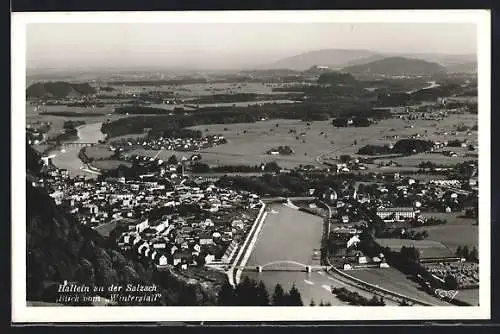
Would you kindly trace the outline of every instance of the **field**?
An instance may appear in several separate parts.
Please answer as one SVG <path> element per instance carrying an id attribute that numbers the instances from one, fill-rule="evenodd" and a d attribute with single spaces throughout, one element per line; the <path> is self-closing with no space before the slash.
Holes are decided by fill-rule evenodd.
<path id="1" fill-rule="evenodd" d="M 453 252 L 443 244 L 441 242 L 429 240 L 411 240 L 407 239 L 385 238 L 379 238 L 375 241 L 382 247 L 388 247 L 394 251 L 398 251 L 404 246 L 409 247 L 413 246 L 420 251 L 420 258 L 424 258 L 443 257 L 452 256 Z"/>
<path id="2" fill-rule="evenodd" d="M 197 84 L 175 85 L 161 85 L 157 86 L 153 85 L 135 86 L 127 86 L 123 87 L 118 85 L 110 85 L 117 90 L 106 95 L 115 95 L 119 92 L 135 93 L 152 91 L 173 92 L 176 97 L 183 98 L 192 98 L 200 96 L 219 94 L 255 93 L 260 94 L 282 94 L 285 92 L 273 92 L 271 86 L 258 83 L 201 83 Z"/>
<path id="3" fill-rule="evenodd" d="M 427 302 L 437 305 L 450 305 L 450 304 L 435 297 L 422 290 L 419 284 L 406 277 L 406 275 L 393 268 L 374 268 L 372 269 L 359 269 L 346 271 L 347 274 L 372 284 L 386 289 L 395 292 Z"/>
<path id="4" fill-rule="evenodd" d="M 228 144 L 206 149 L 201 152 L 203 162 L 211 165 L 232 164 L 249 164 L 253 165 L 271 161 L 275 161 L 282 167 L 289 168 L 309 164 L 319 165 L 318 160 L 329 162 L 337 162 L 337 158 L 343 154 L 349 154 L 355 156 L 359 148 L 367 144 L 382 145 L 392 142 L 384 138 L 387 135 L 399 134 L 400 138 L 405 138 L 420 131 L 423 135 L 425 129 L 432 121 L 417 120 L 413 129 L 405 128 L 405 121 L 398 119 L 388 119 L 366 128 L 336 128 L 332 126 L 330 121 L 322 121 L 312 122 L 309 127 L 306 122 L 298 120 L 280 120 L 257 121 L 257 123 L 219 124 L 196 126 L 191 129 L 201 130 L 205 135 L 220 134 L 228 139 Z M 471 158 L 460 157 L 454 158 L 438 154 L 427 153 L 412 156 L 389 159 L 402 164 L 402 168 L 393 168 L 387 167 L 379 168 L 375 165 L 370 165 L 368 171 L 388 172 L 405 170 L 417 172 L 417 166 L 420 162 L 428 160 L 444 164 L 454 164 Z M 461 123 L 469 125 L 474 125 L 474 115 L 452 115 L 453 119 L 448 118 L 440 123 L 440 130 L 445 129 L 451 130 L 454 125 Z M 265 154 L 266 150 L 281 146 L 289 146 L 294 150 L 294 154 L 286 156 L 272 156 Z M 188 155 L 194 152 L 181 153 L 170 151 L 164 151 L 159 154 L 162 160 L 173 154 Z M 436 128 L 422 139 L 443 140 L 442 136 L 434 135 Z M 140 149 L 132 153 L 154 156 L 157 152 L 150 152 Z M 464 134 L 447 139 L 463 139 Z M 467 138 L 478 140 L 476 135 Z M 358 145 L 353 145 L 356 139 Z M 456 149 L 458 153 L 464 153 Z"/>
<path id="5" fill-rule="evenodd" d="M 464 290 L 460 290 L 455 299 L 463 301 L 472 305 L 479 305 L 479 289 L 462 289 Z"/>
<path id="6" fill-rule="evenodd" d="M 100 161 L 95 161 L 91 163 L 92 165 L 93 166 L 102 170 L 110 170 L 118 168 L 121 164 L 127 167 L 131 167 L 132 165 L 131 163 L 123 161 L 115 160 L 98 160 Z"/>
<path id="7" fill-rule="evenodd" d="M 86 147 L 85 149 L 85 153 L 88 158 L 96 160 L 101 160 L 110 158 L 114 153 L 113 151 L 109 150 L 107 146 L 105 145 L 99 145 L 91 147 Z"/>
<path id="8" fill-rule="evenodd" d="M 476 221 L 475 219 L 465 218 L 458 218 L 462 214 L 452 213 L 423 213 L 422 217 L 435 217 L 439 219 L 446 219 L 448 224 L 435 226 L 421 227 L 413 229 L 417 232 L 425 229 L 429 234 L 428 240 L 434 240 L 442 243 L 454 252 L 458 246 L 467 245 L 470 250 L 473 247 L 478 247 L 479 239 L 478 225 L 474 225 Z"/>
<path id="9" fill-rule="evenodd" d="M 204 135 L 221 134 L 228 140 L 227 144 L 206 149 L 201 152 L 203 162 L 213 165 L 232 164 L 247 164 L 254 165 L 275 160 L 281 167 L 292 167 L 309 164 L 317 164 L 316 159 L 321 153 L 329 151 L 335 147 L 330 140 L 344 141 L 342 135 L 336 133 L 336 129 L 328 121 L 318 122 L 313 122 L 309 128 L 306 122 L 295 120 L 273 120 L 254 123 L 220 124 L 197 126 L 192 128 L 203 131 Z M 266 151 L 281 145 L 284 146 L 288 145 L 296 152 L 292 155 L 282 156 L 275 156 L 267 155 Z M 164 151 L 160 154 L 162 160 L 174 154 L 179 156 L 193 154 L 180 152 Z M 133 153 L 145 153 L 145 150 L 138 150 Z M 319 133 L 322 132 L 327 133 L 327 138 Z M 297 133 L 289 133 L 290 130 L 296 130 Z M 157 151 L 153 151 L 150 155 L 154 155 Z M 305 136 L 299 136 L 302 132 Z"/>
<path id="10" fill-rule="evenodd" d="M 467 114 L 461 114 L 457 115 L 451 115 L 441 121 L 423 120 L 406 121 L 398 118 L 383 120 L 376 124 L 367 128 L 338 128 L 339 133 L 352 140 L 357 139 L 357 146 L 347 146 L 339 150 L 325 156 L 325 159 L 334 155 L 345 154 L 355 154 L 360 147 L 368 144 L 377 145 L 394 144 L 397 140 L 409 137 L 418 134 L 420 135 L 419 139 L 438 141 L 443 142 L 457 139 L 462 140 L 468 139 L 473 145 L 478 143 L 477 131 L 473 132 L 469 137 L 465 132 L 455 135 L 451 135 L 450 132 L 455 130 L 455 127 L 460 124 L 468 126 L 474 126 L 477 122 L 477 115 Z M 390 161 L 395 161 L 405 167 L 417 166 L 422 161 L 431 161 L 440 164 L 455 164 L 463 161 L 473 159 L 464 157 L 467 149 L 459 148 L 445 148 L 457 153 L 459 157 L 447 157 L 441 154 L 432 154 L 428 153 L 388 159 L 376 159 L 375 162 Z M 400 136 L 396 139 L 386 139 L 385 136 Z M 448 132 L 448 135 L 437 134 L 434 132 L 444 132 Z M 414 128 L 404 127 L 411 124 Z"/>
<path id="11" fill-rule="evenodd" d="M 125 116 L 115 114 L 102 116 L 103 115 L 75 117 L 71 117 L 48 115 L 40 115 L 38 112 L 34 111 L 34 107 L 27 104 L 26 107 L 26 123 L 41 121 L 42 122 L 51 122 L 52 125 L 48 133 L 49 137 L 63 132 L 63 126 L 64 122 L 69 120 L 76 121 L 81 120 L 86 122 L 87 124 L 99 122 L 108 119 L 111 121 L 124 117 Z M 47 111 L 64 112 L 89 112 L 92 110 L 88 108 L 77 107 L 55 106 L 46 106 Z M 96 108 L 96 113 L 112 113 L 114 109 L 108 106 L 103 108 Z"/>

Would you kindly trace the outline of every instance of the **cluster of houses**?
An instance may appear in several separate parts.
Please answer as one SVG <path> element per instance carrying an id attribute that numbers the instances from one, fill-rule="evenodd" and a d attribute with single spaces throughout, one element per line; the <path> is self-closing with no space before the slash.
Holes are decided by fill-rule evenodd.
<path id="1" fill-rule="evenodd" d="M 25 128 L 26 132 L 26 139 L 29 145 L 38 145 L 42 143 L 46 139 L 48 130 L 49 130 L 51 126 L 51 122 L 46 122 L 36 121 L 38 122 L 28 123 Z"/>
<path id="2" fill-rule="evenodd" d="M 134 252 L 139 258 L 148 259 L 159 267 L 168 266 L 173 266 L 185 269 L 190 266 L 217 264 L 229 264 L 234 257 L 248 226 L 251 226 L 250 216 L 240 219 L 235 219 L 231 221 L 230 225 L 220 224 L 209 218 L 202 219 L 198 221 L 192 221 L 178 215 L 164 215 L 159 219 L 151 221 L 147 220 L 121 223 L 123 230 L 118 240 L 118 245 L 124 251 Z"/>
<path id="3" fill-rule="evenodd" d="M 184 138 L 179 137 L 177 138 L 152 137 L 137 139 L 129 139 L 122 144 L 125 147 L 139 146 L 145 149 L 152 150 L 188 151 L 199 151 L 199 150 L 227 143 L 227 140 L 221 135 L 211 135 L 200 138 L 190 138 L 192 137 Z M 115 143 L 115 145 L 111 147 L 111 150 L 116 150 L 120 145 L 119 143 Z"/>
<path id="4" fill-rule="evenodd" d="M 387 222 L 401 222 L 410 219 L 419 219 L 420 210 L 449 213 L 462 211 L 465 207 L 474 202 L 474 196 L 477 196 L 477 187 L 470 190 L 461 189 L 464 182 L 457 179 L 420 181 L 400 175 L 396 172 L 389 182 L 367 184 L 358 189 L 346 182 L 339 187 L 330 187 L 317 196 L 329 204 L 338 220 L 344 224 L 353 222 L 357 218 L 354 202 L 374 209 L 378 217 Z"/>
<path id="5" fill-rule="evenodd" d="M 186 268 L 191 265 L 218 263 L 229 263 L 235 254 L 239 245 L 250 229 L 262 205 L 258 196 L 248 192 L 239 192 L 229 189 L 216 187 L 211 181 L 201 184 L 180 182 L 165 184 L 151 177 L 134 180 L 127 180 L 123 177 L 98 180 L 79 178 L 70 179 L 67 171 L 56 169 L 47 171 L 47 178 L 35 180 L 33 186 L 44 187 L 57 204 L 70 213 L 81 223 L 94 228 L 105 237 L 109 237 L 112 231 L 116 232 L 113 236 L 123 250 L 135 252 L 138 257 L 151 260 L 159 266 L 171 265 Z"/>

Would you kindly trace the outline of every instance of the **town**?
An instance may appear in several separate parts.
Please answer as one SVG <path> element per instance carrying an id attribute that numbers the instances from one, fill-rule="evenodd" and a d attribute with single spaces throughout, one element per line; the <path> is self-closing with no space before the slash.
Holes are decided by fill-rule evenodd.
<path id="1" fill-rule="evenodd" d="M 369 51 L 332 49 L 309 51 L 262 68 L 225 70 L 167 70 L 162 68 L 72 72 L 60 77 L 51 72 L 28 75 L 26 92 L 27 270 L 28 300 L 76 306 L 81 300 L 58 295 L 58 287 L 99 286 L 105 291 L 90 292 L 82 304 L 190 306 L 348 306 L 479 306 L 479 206 L 479 169 L 478 75 L 476 57 L 447 59 L 421 54 L 381 54 Z M 121 295 L 107 287 L 154 287 L 155 297 Z"/>

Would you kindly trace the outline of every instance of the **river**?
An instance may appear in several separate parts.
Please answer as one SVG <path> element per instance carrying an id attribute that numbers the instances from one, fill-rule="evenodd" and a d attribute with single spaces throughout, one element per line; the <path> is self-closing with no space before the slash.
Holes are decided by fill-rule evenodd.
<path id="1" fill-rule="evenodd" d="M 78 156 L 81 147 L 68 147 L 63 149 L 59 148 L 48 153 L 55 156 L 52 159 L 53 164 L 58 168 L 67 170 L 72 177 L 80 175 L 83 175 L 87 177 L 95 178 L 97 174 L 82 170 L 83 165 Z M 78 134 L 78 139 L 69 140 L 68 142 L 94 143 L 98 143 L 99 140 L 103 140 L 105 136 L 101 131 L 102 122 L 97 123 L 86 124 L 77 128 Z"/>
<path id="2" fill-rule="evenodd" d="M 441 86 L 435 81 L 430 81 L 426 83 L 430 84 L 429 85 L 425 87 L 413 90 L 406 92 L 409 94 L 411 94 L 415 92 L 420 90 L 424 90 L 433 88 Z"/>
<path id="3" fill-rule="evenodd" d="M 265 264 L 276 261 L 295 261 L 308 265 L 320 265 L 319 249 L 321 244 L 323 222 L 322 218 L 279 204 L 272 204 L 256 243 L 246 264 L 248 266 Z M 330 286 L 342 287 L 346 286 L 324 272 L 314 272 L 310 273 L 297 271 L 267 271 L 260 272 L 252 271 L 244 271 L 241 278 L 248 277 L 258 281 L 262 280 L 268 289 L 271 296 L 276 284 L 280 283 L 285 290 L 289 290 L 294 283 L 300 292 L 304 305 L 309 305 L 311 298 L 318 305 L 321 301 L 329 302 L 333 305 L 346 305 L 338 300 L 331 292 Z"/>

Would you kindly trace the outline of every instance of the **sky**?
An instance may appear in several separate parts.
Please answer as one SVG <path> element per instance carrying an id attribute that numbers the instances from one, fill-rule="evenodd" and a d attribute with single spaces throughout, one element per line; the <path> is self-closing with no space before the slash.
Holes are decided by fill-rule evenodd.
<path id="1" fill-rule="evenodd" d="M 460 54 L 474 54 L 476 50 L 476 25 L 472 23 L 260 23 L 29 23 L 26 28 L 27 48 L 27 68 L 38 68 L 104 66 L 142 66 L 215 68 L 219 69 L 257 66 L 309 51 L 325 49 L 364 49 L 381 52 Z"/>

